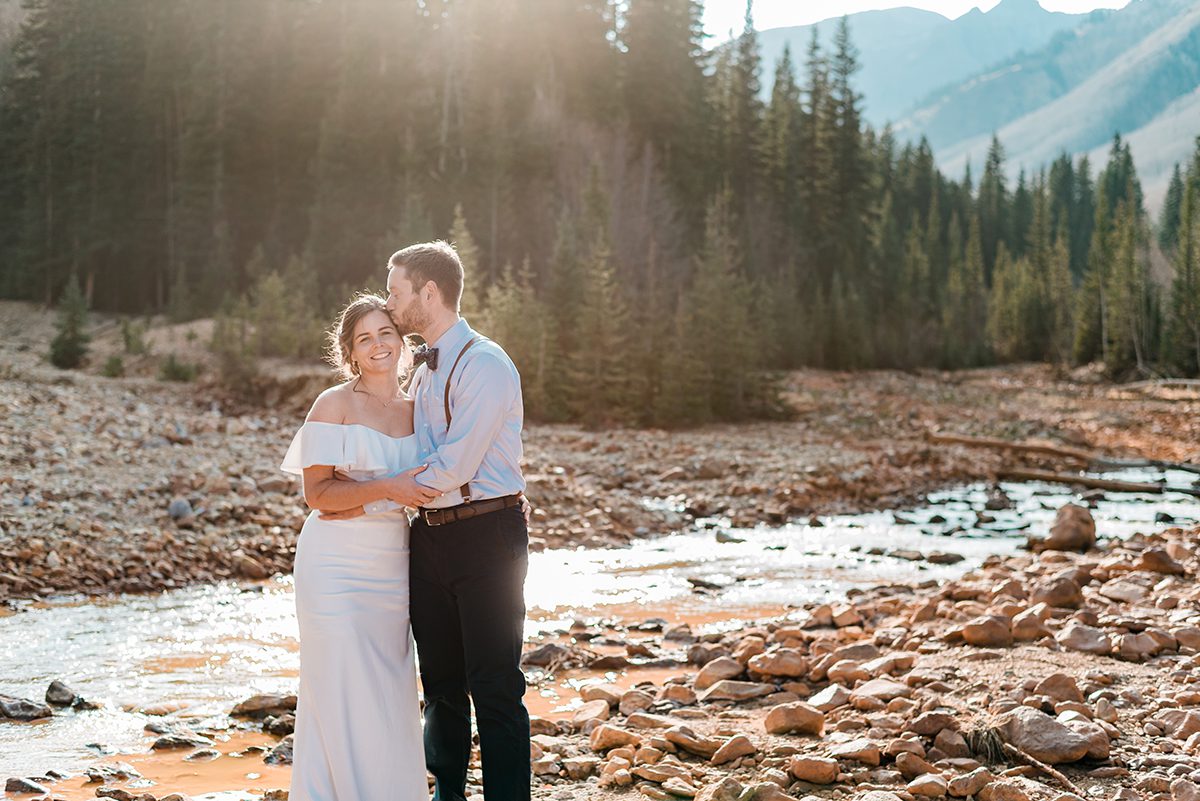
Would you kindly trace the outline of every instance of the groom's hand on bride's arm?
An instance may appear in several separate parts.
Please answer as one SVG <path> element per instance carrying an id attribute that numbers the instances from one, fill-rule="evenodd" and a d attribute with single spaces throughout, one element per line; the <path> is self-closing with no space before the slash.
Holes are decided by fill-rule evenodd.
<path id="1" fill-rule="evenodd" d="M 384 484 L 384 494 L 388 499 L 401 505 L 416 508 L 420 507 L 442 495 L 440 491 L 424 486 L 415 480 L 416 475 L 425 470 L 427 466 L 423 465 L 403 472 L 396 476 L 381 480 Z"/>

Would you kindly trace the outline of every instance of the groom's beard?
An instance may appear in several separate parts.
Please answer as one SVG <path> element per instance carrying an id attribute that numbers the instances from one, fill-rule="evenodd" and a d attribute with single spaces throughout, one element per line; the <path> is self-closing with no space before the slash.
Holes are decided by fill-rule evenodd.
<path id="1" fill-rule="evenodd" d="M 391 315 L 392 320 L 401 336 L 407 336 L 418 333 L 428 327 L 430 320 L 429 314 L 419 307 L 418 302 L 415 298 L 408 306 Z"/>

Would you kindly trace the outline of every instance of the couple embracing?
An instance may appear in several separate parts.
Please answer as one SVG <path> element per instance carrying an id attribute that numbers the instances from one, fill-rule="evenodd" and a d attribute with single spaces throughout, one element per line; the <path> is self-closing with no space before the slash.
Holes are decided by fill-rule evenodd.
<path id="1" fill-rule="evenodd" d="M 331 334 L 331 357 L 346 381 L 321 393 L 288 451 L 281 468 L 303 476 L 304 497 L 312 510 L 299 536 L 294 569 L 301 661 L 291 801 L 423 801 L 428 798 L 426 770 L 435 777 L 435 801 L 463 801 L 472 746 L 471 707 L 473 702 L 482 758 L 484 794 L 489 801 L 530 798 L 529 718 L 522 700 L 526 684 L 519 664 L 523 639 L 528 510 L 520 467 L 523 412 L 519 374 L 502 347 L 476 334 L 458 313 L 464 278 L 457 252 L 443 241 L 405 247 L 388 260 L 387 301 L 373 295 L 360 295 L 345 308 Z M 425 705 L 423 739 L 413 646 L 415 640 Z M 414 354 L 404 338 L 415 333 L 426 342 Z M 400 384 L 401 373 L 410 374 L 406 392 Z"/>

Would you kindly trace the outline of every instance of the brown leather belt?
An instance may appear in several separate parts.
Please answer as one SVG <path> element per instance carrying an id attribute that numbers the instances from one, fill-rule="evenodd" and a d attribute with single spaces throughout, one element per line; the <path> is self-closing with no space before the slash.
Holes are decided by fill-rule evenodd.
<path id="1" fill-rule="evenodd" d="M 427 525 L 436 526 L 466 520 L 488 513 L 520 506 L 522 501 L 522 493 L 512 495 L 470 502 L 450 507 L 434 509 L 418 508 L 418 513 Z"/>

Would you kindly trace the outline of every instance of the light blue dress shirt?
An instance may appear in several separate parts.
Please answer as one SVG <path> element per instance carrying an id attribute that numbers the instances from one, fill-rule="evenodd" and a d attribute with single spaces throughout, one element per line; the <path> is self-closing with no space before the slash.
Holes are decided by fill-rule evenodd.
<path id="1" fill-rule="evenodd" d="M 521 472 L 523 407 L 519 372 L 504 350 L 489 339 L 479 339 L 465 354 L 454 370 L 450 388 L 451 425 L 447 431 L 444 400 L 446 378 L 465 344 L 478 334 L 462 319 L 429 345 L 438 349 L 438 370 L 429 370 L 427 363 L 418 367 L 412 384 L 415 404 L 414 425 L 421 462 L 429 467 L 415 477 L 418 483 L 445 493 L 425 506 L 430 509 L 454 506 L 464 502 L 460 488 L 469 481 L 472 501 L 511 495 L 524 490 L 526 483 Z"/>

